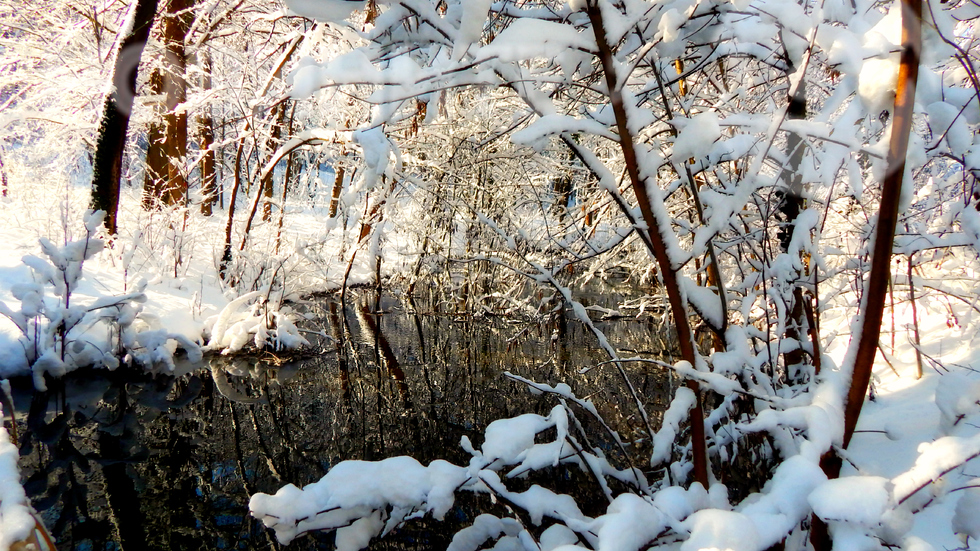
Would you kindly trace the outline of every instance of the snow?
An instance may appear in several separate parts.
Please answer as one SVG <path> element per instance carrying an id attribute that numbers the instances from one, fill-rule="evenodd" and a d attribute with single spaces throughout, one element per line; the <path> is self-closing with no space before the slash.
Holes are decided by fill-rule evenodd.
<path id="1" fill-rule="evenodd" d="M 514 22 L 496 36 L 493 41 L 478 50 L 478 56 L 482 58 L 495 58 L 500 61 L 510 62 L 535 58 L 552 58 L 569 49 L 595 51 L 596 47 L 592 34 L 580 32 L 571 26 L 549 21 L 524 18 Z"/>
<path id="2" fill-rule="evenodd" d="M 355 521 L 349 526 L 338 528 L 336 532 L 335 544 L 338 551 L 359 551 L 367 546 L 373 538 L 380 534 L 384 527 L 381 511 L 376 511 L 372 514 Z"/>
<path id="3" fill-rule="evenodd" d="M 980 378 L 974 373 L 957 371 L 942 377 L 939 381 L 935 391 L 935 404 L 941 415 L 941 430 L 946 434 L 951 434 L 958 424 L 971 415 L 980 413 Z"/>
<path id="4" fill-rule="evenodd" d="M 481 545 L 489 539 L 496 540 L 502 536 L 515 537 L 521 532 L 521 526 L 516 520 L 508 518 L 501 519 L 488 514 L 481 514 L 474 521 L 472 525 L 456 533 L 446 551 L 475 551 L 481 548 Z"/>
<path id="5" fill-rule="evenodd" d="M 699 158 L 707 156 L 711 151 L 715 141 L 720 138 L 721 132 L 718 115 L 712 111 L 706 111 L 687 120 L 683 119 L 674 119 L 673 124 L 681 129 L 673 145 L 673 154 L 678 163 L 691 158 Z"/>
<path id="6" fill-rule="evenodd" d="M 361 50 L 355 50 L 336 58 L 324 65 L 307 62 L 302 63 L 290 74 L 288 82 L 292 85 L 291 95 L 295 98 L 303 98 L 308 97 L 321 88 L 333 82 L 344 82 L 379 83 L 383 81 L 383 74 L 374 66 L 369 58 Z"/>
<path id="7" fill-rule="evenodd" d="M 292 485 L 283 486 L 275 495 L 253 494 L 249 504 L 250 513 L 276 531 L 276 535 L 281 543 L 288 543 L 305 531 L 316 529 L 338 528 L 354 520 L 368 518 L 387 507 L 391 507 L 407 516 L 414 509 L 421 508 L 440 520 L 452 506 L 452 495 L 469 477 L 466 468 L 453 466 L 441 460 L 433 461 L 427 468 L 409 457 L 394 457 L 377 462 L 347 461 L 338 464 L 319 481 L 300 489 Z M 348 534 L 350 545 L 365 541 L 363 533 L 377 528 L 378 524 L 372 521 L 360 525 L 357 531 Z M 379 529 L 370 535 L 378 535 Z M 349 547 L 354 551 L 360 548 Z"/>
<path id="8" fill-rule="evenodd" d="M 573 545 L 578 541 L 578 537 L 568 528 L 560 524 L 555 524 L 544 531 L 540 536 L 539 541 L 542 551 L 551 551 L 563 545 Z"/>
<path id="9" fill-rule="evenodd" d="M 970 130 L 964 113 L 965 109 L 958 108 L 952 104 L 941 101 L 929 104 L 926 108 L 930 127 L 937 145 L 941 139 L 946 141 L 950 151 L 968 151 L 973 144 L 974 136 Z"/>
<path id="10" fill-rule="evenodd" d="M 754 551 L 766 548 L 760 546 L 754 523 L 744 515 L 733 512 L 714 510 L 702 510 L 691 516 L 685 524 L 691 532 L 691 537 L 681 545 L 681 551 L 696 551 L 707 550 L 730 551 Z"/>
<path id="11" fill-rule="evenodd" d="M 493 0 L 468 0 L 462 3 L 462 11 L 458 34 L 455 36 L 451 58 L 456 61 L 462 59 L 471 45 L 479 42 Z"/>
<path id="12" fill-rule="evenodd" d="M 971 487 L 967 487 L 957 501 L 955 512 L 951 522 L 952 526 L 953 532 L 962 536 L 967 536 L 975 540 L 980 540 L 980 479 L 974 479 L 971 483 Z"/>
<path id="13" fill-rule="evenodd" d="M 23 541 L 29 537 L 35 526 L 35 521 L 32 514 L 29 502 L 23 489 L 20 484 L 20 476 L 17 464 L 19 456 L 19 450 L 11 441 L 6 429 L 0 426 L 0 550 L 6 551 L 15 543 Z"/>
<path id="14" fill-rule="evenodd" d="M 748 498 L 742 508 L 742 512 L 751 517 L 765 517 L 765 515 L 785 515 L 783 522 L 794 523 L 796 519 L 801 519 L 808 514 L 807 497 L 814 489 L 827 480 L 826 476 L 815 462 L 802 455 L 790 457 L 778 467 L 771 480 L 767 483 L 758 499 Z M 765 523 L 760 523 L 760 534 L 765 533 L 761 528 Z M 772 545 L 775 541 L 771 540 L 765 546 Z"/>
<path id="15" fill-rule="evenodd" d="M 665 11 L 662 15 L 658 26 L 659 36 L 663 41 L 669 43 L 678 40 L 680 27 L 685 23 L 687 19 L 686 14 L 680 13 L 676 8 L 672 8 Z"/>
<path id="16" fill-rule="evenodd" d="M 912 468 L 896 477 L 892 481 L 895 487 L 894 492 L 900 503 L 913 498 L 913 503 L 931 499 L 932 495 L 922 490 L 942 491 L 942 477 L 951 471 L 961 467 L 980 454 L 980 433 L 968 438 L 949 436 L 943 437 L 931 442 L 924 442 L 918 448 L 918 455 Z"/>
<path id="17" fill-rule="evenodd" d="M 876 113 L 886 110 L 890 110 L 894 101 L 899 65 L 897 56 L 890 56 L 883 59 L 873 58 L 864 62 L 859 76 L 858 95 L 869 112 Z"/>
<path id="18" fill-rule="evenodd" d="M 638 496 L 630 494 L 624 494 L 617 497 L 609 506 L 606 514 L 593 524 L 593 528 L 596 532 L 600 543 L 597 551 L 637 551 L 654 538 L 664 529 L 668 521 L 668 512 L 664 511 Z"/>
<path id="19" fill-rule="evenodd" d="M 501 459 L 505 461 L 514 461 L 510 458 L 522 457 L 535 444 L 535 435 L 551 425 L 548 418 L 534 414 L 525 414 L 514 418 L 497 420 L 490 424 L 486 430 L 484 443 L 481 449 L 483 455 L 487 461 L 491 462 Z M 557 405 L 555 409 L 561 409 Z"/>
<path id="20" fill-rule="evenodd" d="M 576 502 L 571 496 L 555 493 L 548 489 L 535 484 L 523 492 L 515 492 L 507 491 L 496 472 L 483 471 L 479 475 L 479 479 L 496 493 L 524 510 L 534 525 L 541 525 L 545 517 L 550 517 L 565 522 L 580 522 L 588 520 L 580 511 Z"/>
<path id="21" fill-rule="evenodd" d="M 285 0 L 286 6 L 293 12 L 302 16 L 324 22 L 340 23 L 347 19 L 355 10 L 362 9 L 367 2 L 363 0 Z"/>
<path id="22" fill-rule="evenodd" d="M 546 138 L 568 132 L 586 132 L 607 138 L 614 141 L 618 139 L 616 135 L 609 130 L 607 126 L 594 120 L 554 114 L 550 114 L 539 118 L 526 128 L 514 133 L 511 138 L 514 143 L 533 147 L 541 152 L 547 145 Z"/>
<path id="23" fill-rule="evenodd" d="M 696 396 L 691 390 L 685 387 L 677 388 L 677 390 L 669 408 L 664 414 L 660 431 L 654 437 L 653 442 L 654 450 L 651 456 L 651 466 L 657 466 L 667 461 L 671 454 L 676 435 L 682 421 L 686 419 L 689 411 L 696 405 Z"/>
<path id="24" fill-rule="evenodd" d="M 840 479 L 828 480 L 813 491 L 808 498 L 815 514 L 825 521 L 845 521 L 871 527 L 878 523 L 889 505 L 890 495 L 887 479 L 882 477 L 864 476 L 855 476 Z"/>
<path id="25" fill-rule="evenodd" d="M 719 328 L 724 326 L 725 313 L 722 309 L 723 305 L 719 296 L 716 292 L 709 288 L 697 285 L 694 281 L 689 278 L 685 277 L 679 280 L 686 295 L 687 299 L 695 310 L 709 323 L 714 327 Z"/>

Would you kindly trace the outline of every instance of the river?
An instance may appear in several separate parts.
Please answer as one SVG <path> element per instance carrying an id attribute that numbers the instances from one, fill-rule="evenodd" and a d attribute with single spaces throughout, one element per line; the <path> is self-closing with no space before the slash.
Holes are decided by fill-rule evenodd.
<path id="1" fill-rule="evenodd" d="M 546 414 L 556 403 L 554 396 L 531 394 L 524 385 L 502 375 L 506 372 L 547 384 L 568 383 L 579 397 L 588 397 L 625 440 L 638 442 L 627 453 L 648 454 L 646 433 L 621 378 L 584 325 L 559 315 L 540 320 L 454 315 L 438 304 L 403 303 L 388 294 L 379 302 L 370 292 L 360 291 L 348 297 L 346 308 L 332 297 L 310 303 L 312 350 L 295 359 L 266 354 L 245 358 L 212 357 L 197 365 L 180 365 L 176 374 L 152 374 L 124 369 L 79 371 L 51 384 L 48 393 L 34 393 L 29 380 L 13 381 L 25 489 L 62 550 L 262 550 L 282 548 L 262 525 L 246 513 L 249 496 L 256 492 L 273 493 L 286 482 L 300 486 L 318 480 L 333 464 L 346 459 L 377 460 L 406 453 L 425 463 L 439 457 L 462 465 L 469 456 L 457 445 L 464 434 L 479 446 L 484 428 L 495 419 L 532 412 Z M 659 357 L 669 335 L 657 316 L 630 315 L 596 323 L 625 356 Z M 655 424 L 675 383 L 659 370 L 633 363 L 628 372 Z M 422 521 L 400 530 L 375 548 L 445 549 L 453 532 L 433 521 Z M 484 506 L 475 498 L 460 500 L 447 521 L 462 526 Z M 564 470 L 550 474 L 564 491 L 589 497 L 581 476 Z M 291 544 L 288 549 L 331 549 L 331 536 L 313 533 Z"/>

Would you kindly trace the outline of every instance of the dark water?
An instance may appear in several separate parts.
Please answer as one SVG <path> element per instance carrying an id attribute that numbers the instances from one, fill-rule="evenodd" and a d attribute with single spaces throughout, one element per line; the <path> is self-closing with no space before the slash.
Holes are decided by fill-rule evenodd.
<path id="1" fill-rule="evenodd" d="M 618 374 L 609 366 L 578 372 L 608 358 L 581 324 L 556 315 L 544 321 L 462 317 L 438 313 L 439 305 L 403 305 L 387 297 L 380 305 L 370 296 L 353 296 L 343 309 L 337 301 L 323 300 L 312 305 L 312 329 L 324 332 L 313 355 L 286 363 L 271 355 L 245 360 L 210 359 L 208 365 L 186 366 L 178 376 L 137 373 L 130 371 L 76 373 L 52 384 L 49 393 L 33 393 L 27 381 L 14 382 L 22 469 L 27 492 L 63 550 L 115 550 L 280 549 L 273 535 L 247 514 L 248 497 L 255 492 L 272 493 L 287 482 L 300 486 L 317 480 L 334 464 L 345 459 L 376 460 L 396 455 L 411 455 L 424 463 L 440 457 L 457 463 L 469 461 L 457 442 L 466 434 L 479 447 L 484 427 L 495 419 L 531 412 L 547 413 L 556 403 L 553 397 L 533 395 L 501 374 L 506 371 L 541 382 L 570 384 L 579 396 L 591 398 L 614 427 L 630 439 L 641 440 L 644 433 Z M 667 344 L 664 326 L 650 319 L 623 319 L 599 323 L 624 356 L 653 356 Z M 403 549 L 437 549 L 446 547 L 453 531 L 432 521 L 410 524 L 379 545 Z M 661 410 L 671 385 L 663 374 L 634 365 L 630 374 L 652 413 Z M 580 495 L 587 506 L 589 491 L 576 473 L 550 473 L 558 490 Z M 490 504 L 468 497 L 449 514 L 449 522 L 460 526 Z M 287 549 L 332 549 L 330 535 L 312 534 L 293 542 Z"/>

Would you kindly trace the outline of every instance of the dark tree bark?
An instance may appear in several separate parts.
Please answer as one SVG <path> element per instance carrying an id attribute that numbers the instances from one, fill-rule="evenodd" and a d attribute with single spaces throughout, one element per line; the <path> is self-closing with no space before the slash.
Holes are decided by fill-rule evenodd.
<path id="1" fill-rule="evenodd" d="M 121 179 L 121 169 L 126 137 L 136 89 L 138 62 L 149 34 L 157 10 L 158 0 L 136 0 L 133 28 L 123 38 L 113 71 L 113 80 L 116 86 L 116 92 L 107 96 L 104 102 L 93 162 L 92 197 L 91 205 L 93 209 L 106 211 L 105 225 L 108 232 L 114 235 L 117 230 L 117 216 Z"/>
<path id="2" fill-rule="evenodd" d="M 787 138 L 787 150 L 788 162 L 784 170 L 785 189 L 780 190 L 781 199 L 777 211 L 782 220 L 778 235 L 782 252 L 788 252 L 796 225 L 796 221 L 805 206 L 804 189 L 802 178 L 802 165 L 806 146 L 801 135 L 791 131 Z M 808 300 L 801 287 L 797 286 L 794 290 L 789 308 L 789 318 L 786 330 L 786 337 L 799 343 L 799 348 L 784 353 L 784 363 L 787 377 L 794 381 L 800 378 L 799 370 L 801 365 L 805 364 L 807 359 L 803 349 L 803 344 L 806 334 L 806 325 L 804 311 L 804 301 Z M 791 120 L 801 120 L 807 117 L 806 96 L 806 81 L 802 78 L 794 96 L 788 98 L 787 118 Z M 792 74 L 796 69 L 792 59 L 787 51 L 787 76 Z"/>
<path id="3" fill-rule="evenodd" d="M 0 193 L 2 193 L 2 197 L 8 197 L 8 180 L 5 168 L 3 163 L 2 156 L 2 150 L 0 150 Z"/>
<path id="4" fill-rule="evenodd" d="M 552 179 L 552 188 L 555 198 L 554 204 L 552 206 L 552 213 L 563 219 L 568 213 L 568 204 L 570 200 L 572 191 L 572 179 L 571 174 L 562 174 Z M 568 157 L 572 157 L 571 152 Z"/>

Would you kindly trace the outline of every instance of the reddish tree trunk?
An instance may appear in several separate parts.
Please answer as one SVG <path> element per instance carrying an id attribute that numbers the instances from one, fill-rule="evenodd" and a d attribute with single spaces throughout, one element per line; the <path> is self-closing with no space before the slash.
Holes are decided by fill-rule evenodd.
<path id="1" fill-rule="evenodd" d="M 855 429 L 866 395 L 878 346 L 888 284 L 891 278 L 891 255 L 898 217 L 899 204 L 905 170 L 905 164 L 910 135 L 921 45 L 921 28 L 922 6 L 921 0 L 902 0 L 903 42 L 896 94 L 892 131 L 887 159 L 887 172 L 882 188 L 882 194 L 875 234 L 875 243 L 867 289 L 864 295 L 863 321 L 854 362 L 853 374 L 846 404 L 843 446 L 847 447 Z"/>
<path id="2" fill-rule="evenodd" d="M 587 5 L 587 11 L 598 47 L 610 101 L 617 123 L 619 142 L 630 181 L 646 226 L 646 232 L 666 290 L 678 338 L 682 359 L 694 366 L 698 364 L 687 306 L 682 295 L 676 271 L 670 260 L 664 236 L 660 233 L 658 221 L 653 213 L 651 199 L 647 191 L 647 182 L 640 174 L 634 144 L 635 138 L 630 131 L 622 94 L 617 81 L 615 59 L 607 38 L 600 9 L 595 0 L 590 0 Z M 690 418 L 694 469 L 694 480 L 709 488 L 709 482 L 702 399 L 699 383 L 689 379 L 685 384 L 695 393 L 697 399 Z"/>
<path id="3" fill-rule="evenodd" d="M 875 243 L 867 287 L 863 297 L 861 312 L 863 319 L 857 343 L 852 375 L 845 406 L 843 444 L 846 450 L 853 435 L 869 385 L 874 361 L 877 352 L 890 272 L 891 255 L 898 216 L 898 210 L 905 169 L 905 163 L 910 135 L 921 47 L 922 0 L 902 0 L 902 50 L 898 76 L 892 129 L 887 158 L 887 173 L 882 185 L 882 194 L 875 234 Z M 830 551 L 832 544 L 826 524 L 814 515 L 812 519 L 811 542 L 815 551 Z M 831 449 L 821 458 L 821 466 L 828 478 L 838 478 L 842 464 L 841 459 Z"/>
<path id="4" fill-rule="evenodd" d="M 216 156 L 214 149 L 215 138 L 212 119 L 209 107 L 205 107 L 198 120 L 200 147 L 202 154 L 200 165 L 202 199 L 201 206 L 201 213 L 205 216 L 211 216 L 217 197 Z M 210 58 L 205 51 L 201 56 L 201 66 L 203 73 L 202 90 L 211 90 L 211 67 Z"/>
<path id="5" fill-rule="evenodd" d="M 147 137 L 148 142 L 144 172 L 144 181 L 141 205 L 144 210 L 149 210 L 159 208 L 161 195 L 168 169 L 168 162 L 164 142 L 166 137 L 160 105 L 155 105 L 155 116 L 148 126 Z M 154 69 L 148 81 L 149 95 L 158 96 L 163 93 L 163 76 L 159 69 Z"/>
<path id="6" fill-rule="evenodd" d="M 191 9 L 194 5 L 194 0 L 170 0 L 163 31 L 166 50 L 166 65 L 167 70 L 165 84 L 167 114 L 165 118 L 166 124 L 166 151 L 168 159 L 167 181 L 162 192 L 163 202 L 168 205 L 185 205 L 187 198 L 186 166 L 188 123 L 186 110 L 181 108 L 186 99 L 186 57 L 185 44 L 186 36 L 193 19 Z"/>

